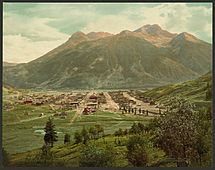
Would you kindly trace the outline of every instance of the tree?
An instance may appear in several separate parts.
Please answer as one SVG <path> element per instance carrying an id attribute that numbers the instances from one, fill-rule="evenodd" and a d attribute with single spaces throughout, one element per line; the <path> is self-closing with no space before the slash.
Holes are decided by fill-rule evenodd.
<path id="1" fill-rule="evenodd" d="M 158 145 L 170 156 L 175 158 L 180 162 L 181 162 L 183 166 L 188 166 L 188 162 L 190 161 L 191 157 L 194 152 L 194 147 L 198 141 L 197 142 L 198 132 L 198 121 L 199 119 L 197 115 L 196 111 L 194 111 L 194 106 L 187 100 L 180 98 L 174 98 L 170 100 L 170 105 L 169 109 L 165 113 L 165 115 L 160 118 L 159 123 L 159 127 L 157 132 L 158 138 Z"/>
<path id="2" fill-rule="evenodd" d="M 206 100 L 212 100 L 212 90 L 211 85 L 208 81 L 206 89 Z"/>
<path id="3" fill-rule="evenodd" d="M 83 144 L 86 144 L 89 139 L 89 132 L 88 131 L 84 126 L 81 132 L 81 133 L 83 140 Z"/>
<path id="4" fill-rule="evenodd" d="M 4 166 L 8 166 L 9 164 L 9 155 L 7 151 L 3 148 L 2 149 L 3 163 Z"/>
<path id="5" fill-rule="evenodd" d="M 80 153 L 80 163 L 79 161 L 80 167 L 113 167 L 115 166 L 116 154 L 116 153 L 113 146 L 104 144 L 102 145 L 96 145 L 96 143 L 94 142 L 90 142 L 89 144 L 85 145 L 82 149 Z"/>
<path id="6" fill-rule="evenodd" d="M 128 141 L 127 147 L 128 151 L 127 157 L 129 162 L 134 166 L 139 167 L 141 166 L 142 167 L 146 166 L 148 161 L 148 157 L 145 147 L 146 144 L 142 136 L 140 135 L 135 135 L 131 137 L 130 137 Z"/>
<path id="7" fill-rule="evenodd" d="M 120 127 L 118 131 L 119 135 L 119 136 L 123 136 L 123 131 Z"/>
<path id="8" fill-rule="evenodd" d="M 64 137 L 64 144 L 69 143 L 70 143 L 70 135 L 66 133 Z"/>
<path id="9" fill-rule="evenodd" d="M 74 135 L 75 144 L 81 143 L 82 141 L 82 136 L 77 130 Z"/>
<path id="10" fill-rule="evenodd" d="M 51 153 L 51 148 L 49 146 L 45 145 L 42 145 L 44 146 L 40 149 L 42 150 L 41 159 L 45 162 L 42 164 L 47 165 L 45 164 L 50 164 L 53 160 L 54 156 L 52 152 Z"/>
<path id="11" fill-rule="evenodd" d="M 128 109 L 128 113 L 132 112 L 131 111 L 131 107 L 129 105 Z"/>
<path id="12" fill-rule="evenodd" d="M 120 128 L 116 131 L 115 131 L 114 135 L 120 137 L 118 136 L 123 136 L 124 135 L 124 131 Z"/>
<path id="13" fill-rule="evenodd" d="M 54 155 L 51 151 L 51 147 L 48 145 L 43 145 L 41 149 L 42 150 L 40 150 L 32 155 L 29 154 L 26 158 L 25 163 L 26 166 L 50 166 L 54 165 L 55 161 L 54 160 Z"/>
<path id="14" fill-rule="evenodd" d="M 159 124 L 159 118 L 155 118 L 157 117 L 154 118 L 148 121 L 150 122 L 147 124 L 146 124 L 145 128 L 144 128 L 146 132 L 152 131 L 150 132 L 156 132 L 156 131 L 160 125 Z"/>
<path id="15" fill-rule="evenodd" d="M 45 133 L 44 140 L 46 145 L 51 145 L 51 147 L 53 147 L 53 143 L 57 141 L 57 137 L 58 139 L 57 133 L 54 128 L 55 126 L 53 123 L 51 118 L 49 117 L 48 121 L 46 123 L 45 129 L 44 127 Z"/>
<path id="16" fill-rule="evenodd" d="M 134 122 L 130 129 L 129 128 L 129 133 L 132 134 L 136 134 L 140 133 L 140 130 L 138 125 Z"/>
<path id="17" fill-rule="evenodd" d="M 124 136 L 128 135 L 128 130 L 126 128 L 123 133 L 123 135 L 126 135 Z"/>
<path id="18" fill-rule="evenodd" d="M 104 135 L 104 129 L 100 124 L 96 124 L 95 127 L 97 130 L 99 136 L 101 134 Z"/>
<path id="19" fill-rule="evenodd" d="M 194 147 L 196 150 L 197 154 L 192 156 L 196 156 L 195 159 L 195 160 L 199 166 L 210 166 L 211 162 L 210 160 L 211 160 L 209 155 L 212 155 L 212 122 L 211 117 L 207 114 L 208 110 L 207 108 L 203 108 L 201 109 L 200 109 L 198 113 L 197 112 L 199 118 L 198 127 L 197 143 L 196 143 Z"/>
<path id="20" fill-rule="evenodd" d="M 143 133 L 145 129 L 145 127 L 143 123 L 138 123 L 137 127 L 138 125 L 138 129 L 139 133 Z"/>
<path id="21" fill-rule="evenodd" d="M 141 108 L 139 108 L 139 114 L 141 114 Z"/>
<path id="22" fill-rule="evenodd" d="M 97 127 L 92 126 L 89 128 L 89 132 L 91 139 L 96 139 L 98 136 L 98 132 L 96 128 Z"/>

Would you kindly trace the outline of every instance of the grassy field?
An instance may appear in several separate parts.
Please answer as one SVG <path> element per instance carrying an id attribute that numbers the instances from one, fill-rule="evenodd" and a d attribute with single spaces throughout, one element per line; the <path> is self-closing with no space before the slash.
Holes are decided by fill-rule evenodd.
<path id="1" fill-rule="evenodd" d="M 79 167 L 79 161 L 80 149 L 84 147 L 84 145 L 82 144 L 75 144 L 71 143 L 69 144 L 59 144 L 54 146 L 51 150 L 54 155 L 55 159 L 55 162 L 61 162 L 60 166 L 67 167 Z M 129 136 L 118 137 L 112 136 L 114 135 L 110 135 L 103 138 L 97 139 L 99 140 L 94 141 L 99 148 L 101 146 L 106 142 L 110 145 L 114 146 L 114 150 L 116 151 L 116 167 L 129 167 L 131 166 L 128 161 L 126 157 L 127 150 L 126 146 Z M 161 150 L 155 148 L 150 144 L 148 145 L 151 145 L 147 147 L 148 159 L 148 166 L 152 166 L 167 158 L 164 152 Z M 28 158 L 36 155 L 40 149 L 35 149 L 24 153 L 12 154 L 11 159 L 10 165 L 13 166 L 26 166 L 25 162 Z M 121 141 L 120 145 L 119 145 L 115 143 L 116 139 Z"/>
<path id="2" fill-rule="evenodd" d="M 207 85 L 209 83 L 211 87 L 212 79 L 212 74 L 213 73 L 209 72 L 208 73 L 199 78 L 195 80 L 188 81 L 183 83 L 173 84 L 156 88 L 147 91 L 143 93 L 144 96 L 151 97 L 157 101 L 158 101 L 165 104 L 166 102 L 167 104 L 170 97 L 180 96 L 184 98 L 186 98 L 190 100 L 198 106 L 200 107 L 204 106 L 208 107 L 211 103 L 211 101 L 206 101 L 206 97 Z"/>
<path id="3" fill-rule="evenodd" d="M 12 110 L 3 110 L 3 125 L 2 127 L 3 131 L 3 147 L 11 154 L 23 152 L 41 147 L 44 143 L 43 138 L 44 135 L 43 130 L 47 121 L 49 116 L 54 113 L 48 105 L 35 106 L 31 105 L 24 105 L 16 104 Z M 147 123 L 150 117 L 138 116 L 127 116 L 120 113 L 114 113 L 99 111 L 92 115 L 82 115 L 78 117 L 71 125 L 70 120 L 74 117 L 75 111 L 70 110 L 72 111 L 68 111 L 68 115 L 64 120 L 59 117 L 54 117 L 54 121 L 55 127 L 58 133 L 58 140 L 57 144 L 63 144 L 64 134 L 66 133 L 70 134 L 72 140 L 75 131 L 79 131 L 85 126 L 86 128 L 92 125 L 101 124 L 104 128 L 106 134 L 111 134 L 120 128 L 128 128 L 135 122 L 143 122 Z M 39 118 L 39 113 L 43 113 L 46 115 Z M 6 104 L 7 102 L 5 99 L 4 101 Z M 28 113 L 28 115 L 25 114 Z"/>

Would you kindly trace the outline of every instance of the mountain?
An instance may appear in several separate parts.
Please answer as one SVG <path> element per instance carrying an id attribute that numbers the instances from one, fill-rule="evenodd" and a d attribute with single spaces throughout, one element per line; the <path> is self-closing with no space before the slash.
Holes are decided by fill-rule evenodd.
<path id="1" fill-rule="evenodd" d="M 20 64 L 14 67 L 8 68 L 4 68 L 3 76 L 5 83 L 22 88 L 40 88 L 55 89 L 68 88 L 75 89 L 98 88 L 136 88 L 154 85 L 161 85 L 189 80 L 197 77 L 211 70 L 212 46 L 208 43 L 201 40 L 188 33 L 174 34 L 162 29 L 159 25 L 146 25 L 134 31 L 125 30 L 115 35 L 102 32 L 97 33 L 93 32 L 87 34 L 80 32 L 75 33 L 63 44 L 37 59 L 25 64 Z"/>
<path id="2" fill-rule="evenodd" d="M 192 70 L 201 75 L 201 74 L 206 73 L 205 71 L 210 69 L 212 66 L 212 48 L 211 44 L 205 42 L 197 38 L 190 34 L 189 33 L 183 32 L 172 39 L 169 45 L 169 51 L 176 56 L 177 56 L 176 60 L 181 63 L 187 67 L 191 68 Z"/>

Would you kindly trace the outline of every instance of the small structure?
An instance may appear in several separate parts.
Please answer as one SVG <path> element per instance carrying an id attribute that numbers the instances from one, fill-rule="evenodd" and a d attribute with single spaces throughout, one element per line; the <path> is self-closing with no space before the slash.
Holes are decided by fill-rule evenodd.
<path id="1" fill-rule="evenodd" d="M 91 111 L 91 109 L 87 107 L 85 108 L 84 109 L 82 113 L 85 115 L 89 115 Z"/>
<path id="2" fill-rule="evenodd" d="M 44 116 L 44 113 L 42 113 L 38 116 L 40 117 Z"/>
<path id="3" fill-rule="evenodd" d="M 22 102 L 25 104 L 32 104 L 34 102 L 31 100 L 26 100 Z"/>
<path id="4" fill-rule="evenodd" d="M 79 102 L 71 102 L 70 105 L 75 107 L 76 109 L 79 105 Z"/>
<path id="5" fill-rule="evenodd" d="M 37 102 L 33 105 L 39 106 L 44 104 L 44 102 L 42 100 L 41 102 Z"/>
<path id="6" fill-rule="evenodd" d="M 153 100 L 151 100 L 150 103 L 150 105 L 156 105 L 155 101 Z"/>
<path id="7" fill-rule="evenodd" d="M 97 109 L 98 107 L 98 103 L 96 102 L 97 103 L 92 102 L 90 103 L 89 104 L 88 102 L 87 107 L 94 109 Z"/>
<path id="8" fill-rule="evenodd" d="M 88 98 L 91 99 L 97 100 L 97 96 L 93 95 L 92 95 Z"/>

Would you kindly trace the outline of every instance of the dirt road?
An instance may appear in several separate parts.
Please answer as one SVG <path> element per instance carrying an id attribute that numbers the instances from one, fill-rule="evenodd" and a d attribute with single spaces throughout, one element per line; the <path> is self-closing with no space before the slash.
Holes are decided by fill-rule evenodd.
<path id="1" fill-rule="evenodd" d="M 108 93 L 109 92 L 104 92 L 104 97 L 105 95 L 106 101 L 107 103 L 105 107 L 109 110 L 114 111 L 120 110 L 119 109 L 119 105 L 116 103 L 114 101 Z"/>
<path id="2" fill-rule="evenodd" d="M 83 111 L 86 106 L 87 101 L 91 95 L 95 93 L 94 91 L 90 91 L 92 92 L 88 92 L 87 94 L 79 104 L 79 106 L 76 111 L 75 115 L 73 117 L 70 121 L 70 125 L 71 124 L 81 115 Z"/>
<path id="3" fill-rule="evenodd" d="M 146 103 L 137 99 L 134 97 L 130 96 L 127 92 L 123 92 L 123 96 L 128 99 L 131 100 L 133 100 L 137 103 L 133 106 L 139 108 L 153 112 L 159 113 L 159 109 L 155 107 L 157 106 L 155 105 L 151 105 L 148 103 Z M 149 114 L 150 116 L 150 113 Z"/>

